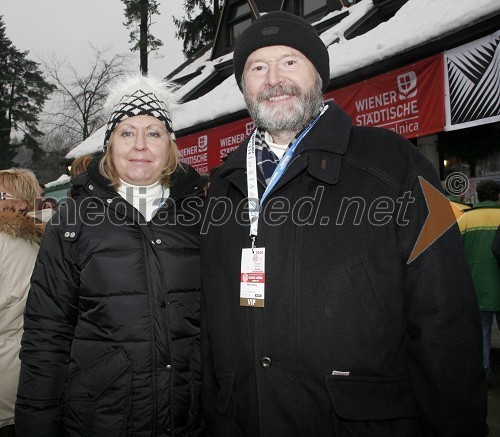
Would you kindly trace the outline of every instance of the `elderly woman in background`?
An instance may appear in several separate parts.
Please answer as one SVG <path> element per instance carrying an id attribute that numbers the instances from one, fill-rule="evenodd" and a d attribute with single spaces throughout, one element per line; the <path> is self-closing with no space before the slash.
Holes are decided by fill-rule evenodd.
<path id="1" fill-rule="evenodd" d="M 23 327 L 23 314 L 31 276 L 43 234 L 43 226 L 35 223 L 34 219 L 26 213 L 33 212 L 41 192 L 39 184 L 34 174 L 29 170 L 16 168 L 0 171 L 0 433 L 1 437 L 14 436 L 14 407 L 19 376 L 20 362 L 18 358 Z"/>
<path id="2" fill-rule="evenodd" d="M 105 136 L 105 154 L 89 162 L 86 175 L 77 179 L 79 196 L 60 209 L 58 223 L 49 225 L 36 264 L 27 304 L 21 354 L 22 365 L 16 408 L 17 435 L 42 437 L 67 436 L 190 436 L 199 434 L 199 398 L 200 376 L 199 341 L 200 280 L 199 267 L 199 225 L 202 190 L 198 173 L 190 167 L 180 163 L 171 120 L 172 100 L 168 84 L 149 78 L 139 76 L 126 79 L 111 92 L 107 104 L 111 111 Z"/>

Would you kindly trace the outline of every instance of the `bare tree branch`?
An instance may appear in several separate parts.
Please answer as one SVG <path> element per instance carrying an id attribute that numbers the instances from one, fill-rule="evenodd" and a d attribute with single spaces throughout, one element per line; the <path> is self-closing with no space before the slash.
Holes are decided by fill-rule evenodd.
<path id="1" fill-rule="evenodd" d="M 106 122 L 103 111 L 103 107 L 107 94 L 109 84 L 127 72 L 130 59 L 130 55 L 109 55 L 109 48 L 99 49 L 91 45 L 94 54 L 87 71 L 83 72 L 67 62 L 59 60 L 54 56 L 50 57 L 48 61 L 43 61 L 48 80 L 56 85 L 55 97 L 52 103 L 52 108 L 46 111 L 46 126 L 51 133 L 57 132 L 64 137 L 68 145 L 75 145 L 89 137 L 92 133 Z"/>

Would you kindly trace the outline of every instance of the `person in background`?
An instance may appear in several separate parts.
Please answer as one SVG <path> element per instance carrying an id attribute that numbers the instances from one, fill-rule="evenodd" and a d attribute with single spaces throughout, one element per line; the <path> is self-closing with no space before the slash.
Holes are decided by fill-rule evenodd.
<path id="1" fill-rule="evenodd" d="M 20 366 L 19 354 L 21 338 L 23 330 L 23 314 L 28 293 L 31 276 L 41 240 L 43 236 L 44 226 L 36 223 L 28 214 L 33 211 L 36 205 L 36 200 L 40 195 L 40 189 L 37 179 L 31 170 L 18 168 L 0 171 L 0 437 L 14 437 L 14 410 Z"/>
<path id="2" fill-rule="evenodd" d="M 78 175 L 87 171 L 88 164 L 89 164 L 92 159 L 92 155 L 83 155 L 73 160 L 70 166 L 70 178 L 72 179 Z"/>
<path id="3" fill-rule="evenodd" d="M 499 202 L 500 184 L 492 180 L 480 182 L 476 188 L 479 202 L 459 219 L 458 223 L 462 234 L 465 252 L 472 277 L 479 304 L 482 327 L 483 367 L 487 377 L 491 376 L 492 370 L 490 361 L 491 335 L 493 316 L 496 316 L 497 324 L 500 328 L 500 268 L 492 251 L 492 245 L 500 223 L 500 206 Z"/>
<path id="4" fill-rule="evenodd" d="M 468 203 L 464 201 L 465 195 L 463 194 L 458 196 L 456 195 L 449 195 L 447 196 L 448 200 L 456 206 L 461 210 L 463 211 L 472 208 L 472 204 Z"/>
<path id="5" fill-rule="evenodd" d="M 46 198 L 45 188 L 46 188 L 44 184 L 39 184 L 39 191 L 40 193 L 37 197 L 35 201 L 35 205 L 34 209 L 26 213 L 40 223 L 47 223 L 52 217 L 55 212 L 55 208 L 52 208 L 52 205 L 55 200 L 56 199 Z M 50 208 L 47 206 L 51 205 Z M 57 207 L 57 201 L 56 204 Z"/>
<path id="6" fill-rule="evenodd" d="M 495 236 L 492 243 L 492 251 L 497 261 L 498 266 L 500 267 L 500 224 L 495 234 Z M 500 324 L 498 324 L 499 329 L 500 328 Z"/>
<path id="7" fill-rule="evenodd" d="M 87 168 L 89 164 L 92 159 L 92 155 L 83 155 L 73 160 L 70 167 L 70 176 L 71 188 L 68 190 L 67 195 L 68 198 L 76 198 L 79 194 L 77 190 L 76 191 L 75 186 L 80 184 L 74 179 L 83 173 L 87 173 Z"/>
<path id="8" fill-rule="evenodd" d="M 169 84 L 150 77 L 134 76 L 118 82 L 111 91 L 107 101 L 110 112 L 105 139 L 105 154 L 91 159 L 86 172 L 77 178 L 79 197 L 61 206 L 58 219 L 50 222 L 35 267 L 25 313 L 25 329 L 20 356 L 22 364 L 16 406 L 17 435 L 42 437 L 91 435 L 95 437 L 150 436 L 195 436 L 200 430 L 199 411 L 200 366 L 199 335 L 200 291 L 198 210 L 203 204 L 200 177 L 194 169 L 179 162 L 180 156 L 175 142 L 171 114 L 173 102 Z"/>
<path id="9" fill-rule="evenodd" d="M 57 210 L 58 205 L 57 204 L 57 200 L 53 198 L 47 197 L 46 197 L 41 206 L 41 209 L 48 209 Z"/>
<path id="10" fill-rule="evenodd" d="M 45 191 L 45 185 L 40 183 L 39 184 L 40 193 L 36 200 L 36 204 L 34 210 L 37 211 L 42 209 L 42 205 L 44 201 L 46 196 Z"/>
<path id="11" fill-rule="evenodd" d="M 413 261 L 408 261 L 428 215 L 419 177 L 440 189 L 440 181 L 432 164 L 406 139 L 386 129 L 353 126 L 350 118 L 336 103 L 323 104 L 323 93 L 330 80 L 328 51 L 313 26 L 301 18 L 285 12 L 270 12 L 259 18 L 238 37 L 233 56 L 235 76 L 257 129 L 231 154 L 211 179 L 202 238 L 202 386 L 202 407 L 212 435 L 237 437 L 320 436 L 392 437 L 427 436 L 484 436 L 486 432 L 486 383 L 481 364 L 481 326 L 476 300 L 457 225 L 448 230 Z"/>

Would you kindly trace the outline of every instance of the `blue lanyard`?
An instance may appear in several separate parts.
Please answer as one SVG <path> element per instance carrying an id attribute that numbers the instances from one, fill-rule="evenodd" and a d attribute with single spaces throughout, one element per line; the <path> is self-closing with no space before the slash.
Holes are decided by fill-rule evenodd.
<path id="1" fill-rule="evenodd" d="M 328 108 L 327 104 L 322 110 L 320 114 L 310 124 L 292 144 L 287 149 L 285 153 L 280 160 L 276 168 L 273 173 L 266 189 L 260 201 L 261 206 L 265 199 L 275 186 L 286 170 L 293 156 L 296 149 L 302 140 L 312 128 L 323 114 Z"/>
<path id="2" fill-rule="evenodd" d="M 329 109 L 327 104 L 318 116 L 309 125 L 290 146 L 282 157 L 273 173 L 266 189 L 259 203 L 257 184 L 257 167 L 255 155 L 255 146 L 256 130 L 253 134 L 248 143 L 247 150 L 247 179 L 250 222 L 250 236 L 254 245 L 257 236 L 258 226 L 258 220 L 260 213 L 260 207 L 265 199 L 275 186 L 287 168 L 293 156 L 295 151 L 302 140 L 312 128 L 327 109 Z"/>

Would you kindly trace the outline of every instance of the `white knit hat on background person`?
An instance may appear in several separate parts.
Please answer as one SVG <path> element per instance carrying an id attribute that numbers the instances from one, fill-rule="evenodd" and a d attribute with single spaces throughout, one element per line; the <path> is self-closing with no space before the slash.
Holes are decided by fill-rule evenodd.
<path id="1" fill-rule="evenodd" d="M 173 84 L 165 80 L 161 80 L 151 77 L 139 75 L 128 76 L 117 81 L 110 88 L 110 92 L 104 107 L 107 112 L 110 113 L 104 140 L 104 149 L 107 145 L 112 133 L 118 124 L 127 118 L 139 115 L 147 115 L 152 116 L 162 121 L 167 129 L 175 139 L 175 135 L 172 123 L 172 110 L 177 103 L 173 95 L 174 88 Z"/>

